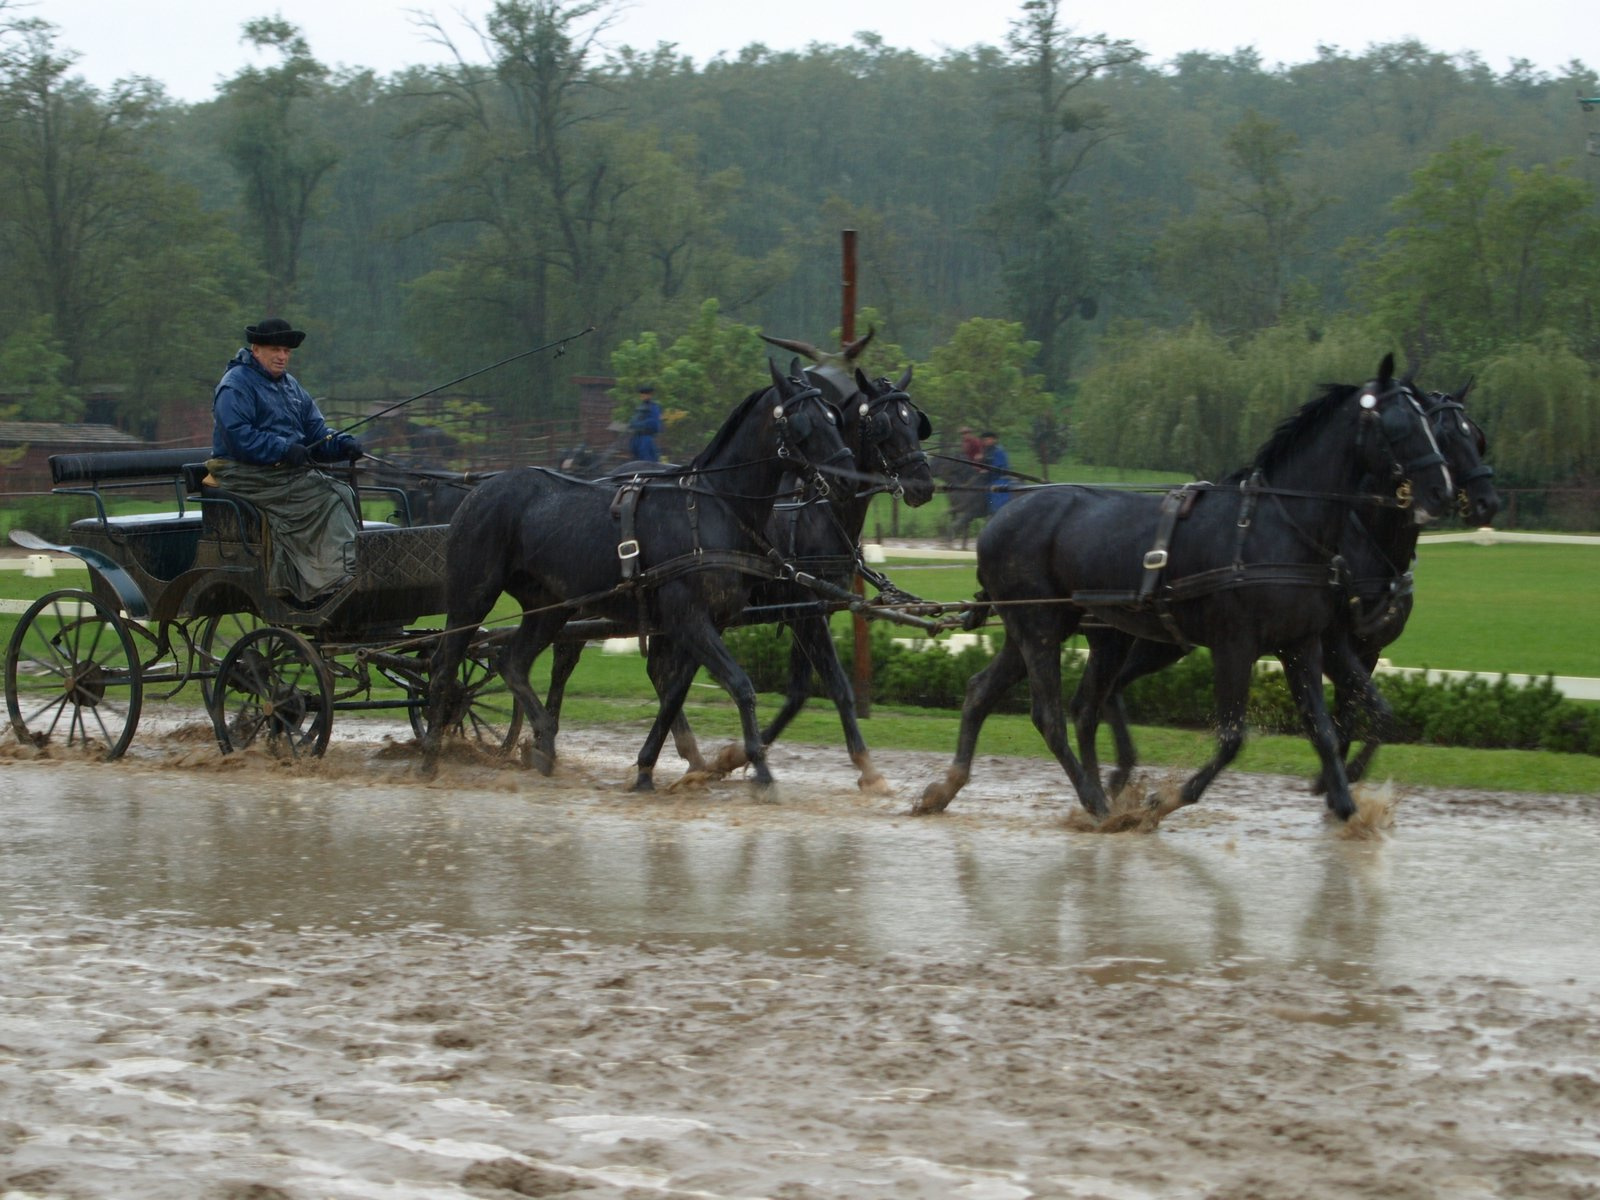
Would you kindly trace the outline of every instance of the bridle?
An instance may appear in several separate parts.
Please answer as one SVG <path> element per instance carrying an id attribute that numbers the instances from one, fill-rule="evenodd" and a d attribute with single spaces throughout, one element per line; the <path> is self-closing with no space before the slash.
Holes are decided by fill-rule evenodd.
<path id="1" fill-rule="evenodd" d="M 777 435 L 777 458 L 796 466 L 807 482 L 820 495 L 827 498 L 831 493 L 831 486 L 824 474 L 841 473 L 854 461 L 850 447 L 843 445 L 821 463 L 814 463 L 805 454 L 802 445 L 811 435 L 816 417 L 805 409 L 806 402 L 813 401 L 821 408 L 822 420 L 835 427 L 839 426 L 839 416 L 833 405 L 824 398 L 820 387 L 804 386 L 772 409 Z"/>
<path id="2" fill-rule="evenodd" d="M 1452 477 L 1458 485 L 1456 493 L 1459 514 L 1464 518 L 1471 514 L 1472 502 L 1467 490 L 1470 485 L 1481 480 L 1492 479 L 1495 472 L 1491 466 L 1481 461 L 1488 448 L 1486 435 L 1467 413 L 1464 403 L 1450 393 L 1431 392 L 1425 410 L 1438 437 L 1459 436 L 1472 438 L 1480 460 L 1477 465 L 1457 475 L 1452 470 Z"/>
<path id="3" fill-rule="evenodd" d="M 931 422 L 925 413 L 916 406 L 907 392 L 895 387 L 886 379 L 879 379 L 876 384 L 889 390 L 862 399 L 857 410 L 859 439 L 876 459 L 877 472 L 888 481 L 890 493 L 897 498 L 904 498 L 904 487 L 899 475 L 907 469 L 929 461 L 920 443 L 932 434 Z M 894 421 L 898 419 L 909 426 L 914 417 L 917 423 L 917 441 L 913 448 L 892 459 L 888 456 L 887 445 L 894 433 Z"/>
<path id="4" fill-rule="evenodd" d="M 1403 381 L 1394 381 L 1380 392 L 1370 385 L 1359 390 L 1358 402 L 1362 411 L 1358 433 L 1358 447 L 1365 449 L 1374 426 L 1381 435 L 1389 458 L 1388 472 L 1399 508 L 1409 508 L 1413 499 L 1412 479 L 1425 469 L 1437 466 L 1444 472 L 1447 488 L 1453 485 L 1447 460 L 1440 449 L 1426 411 L 1409 384 Z M 1407 459 L 1402 444 L 1413 435 L 1415 427 L 1420 427 L 1426 436 L 1428 449 Z"/>

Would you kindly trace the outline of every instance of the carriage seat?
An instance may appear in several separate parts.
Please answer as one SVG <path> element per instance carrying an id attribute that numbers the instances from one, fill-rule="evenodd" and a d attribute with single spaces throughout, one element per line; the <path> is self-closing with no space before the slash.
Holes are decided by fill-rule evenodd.
<path id="1" fill-rule="evenodd" d="M 204 462 L 184 464 L 182 471 L 186 492 L 201 501 L 203 529 L 206 536 L 259 544 L 262 539 L 262 517 L 259 508 L 246 498 L 219 486 L 211 478 Z M 393 523 L 363 519 L 362 529 L 396 529 Z"/>

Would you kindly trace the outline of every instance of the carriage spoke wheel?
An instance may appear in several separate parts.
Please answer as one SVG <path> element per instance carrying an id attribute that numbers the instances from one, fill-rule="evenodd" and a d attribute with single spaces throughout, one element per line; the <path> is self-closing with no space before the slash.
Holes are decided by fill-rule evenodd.
<path id="1" fill-rule="evenodd" d="M 295 758 L 320 756 L 328 744 L 333 713 L 332 675 L 316 650 L 303 637 L 289 630 L 266 626 L 243 635 L 228 651 L 219 667 L 209 707 L 219 745 L 224 754 L 260 743 L 271 753 Z"/>
<path id="2" fill-rule="evenodd" d="M 88 592 L 62 589 L 43 596 L 25 611 L 10 639 L 5 668 L 5 691 L 11 726 L 19 740 L 41 747 L 52 744 L 98 752 L 107 762 L 123 755 L 135 732 L 142 705 L 141 660 L 128 627 L 115 610 Z"/>
<path id="3" fill-rule="evenodd" d="M 447 737 L 464 739 L 474 747 L 495 755 L 507 755 L 516 748 L 522 728 L 523 715 L 488 652 L 470 652 L 463 659 L 456 676 L 465 693 L 465 704 L 459 720 L 445 731 Z M 413 731 L 420 742 L 428 731 L 427 692 L 413 692 L 409 714 Z"/>
<path id="4" fill-rule="evenodd" d="M 195 673 L 199 679 L 203 701 L 209 710 L 212 704 L 214 685 L 222 660 L 236 643 L 249 633 L 265 627 L 264 622 L 251 611 L 223 613 L 206 618 L 198 637 L 193 643 L 195 648 Z"/>

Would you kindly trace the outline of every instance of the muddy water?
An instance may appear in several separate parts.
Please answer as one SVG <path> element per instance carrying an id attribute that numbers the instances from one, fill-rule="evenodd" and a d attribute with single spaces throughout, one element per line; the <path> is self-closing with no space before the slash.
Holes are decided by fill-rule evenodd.
<path id="1" fill-rule="evenodd" d="M 1423 791 L 1391 796 L 1393 827 L 1369 841 L 1341 837 L 1295 780 L 1226 775 L 1200 808 L 1171 816 L 1154 834 L 1103 835 L 1068 828 L 1060 774 L 1040 763 L 981 758 L 973 784 L 943 819 L 903 816 L 940 757 L 880 752 L 897 794 L 861 798 L 841 753 L 780 749 L 776 802 L 758 800 L 737 780 L 644 799 L 619 790 L 637 734 L 577 732 L 553 780 L 454 760 L 431 785 L 414 777 L 409 750 L 380 726 L 356 727 L 317 765 L 290 768 L 251 754 L 221 760 L 201 735 L 142 731 L 131 762 L 8 761 L 0 765 L 0 1194 L 8 1197 L 815 1196 L 1551 1196 L 1600 1196 L 1600 825 L 1591 799 Z"/>

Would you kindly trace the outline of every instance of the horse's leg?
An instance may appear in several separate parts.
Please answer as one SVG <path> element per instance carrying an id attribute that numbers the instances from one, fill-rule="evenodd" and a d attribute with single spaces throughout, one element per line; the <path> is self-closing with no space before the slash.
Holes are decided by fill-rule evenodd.
<path id="1" fill-rule="evenodd" d="M 528 719 L 531 733 L 530 757 L 532 765 L 543 775 L 551 774 L 554 764 L 555 720 L 536 695 L 529 678 L 532 665 L 538 656 L 558 635 L 567 618 L 564 610 L 551 610 L 540 613 L 529 611 L 523 618 L 514 636 L 505 649 L 501 661 L 501 675 Z M 519 596 L 526 610 L 537 606 Z"/>
<path id="2" fill-rule="evenodd" d="M 436 773 L 438 756 L 444 733 L 462 718 L 468 701 L 465 689 L 458 678 L 459 669 L 473 637 L 501 594 L 503 573 L 489 570 L 468 581 L 448 598 L 446 630 L 430 650 L 428 671 L 427 727 L 421 742 L 422 758 L 421 774 L 431 779 Z"/>
<path id="3" fill-rule="evenodd" d="M 789 686 L 784 706 L 762 733 L 763 743 L 770 746 L 803 707 L 809 696 L 811 673 L 815 670 L 836 707 L 851 760 L 859 772 L 857 785 L 860 790 L 882 793 L 889 791 L 889 785 L 873 764 L 859 724 L 853 687 L 832 640 L 826 620 L 821 618 L 805 618 L 790 624 L 792 632 Z"/>
<path id="4" fill-rule="evenodd" d="M 430 652 L 426 729 L 421 740 L 422 760 L 421 773 L 430 779 L 437 773 L 437 761 L 444 730 L 454 724 L 460 716 L 466 701 L 465 691 L 457 678 L 458 669 L 481 616 L 475 619 L 463 617 L 459 621 L 454 613 L 447 623 L 450 631 L 440 637 Z"/>
<path id="5" fill-rule="evenodd" d="M 1158 642 L 1146 639 L 1135 639 L 1128 648 L 1126 656 L 1111 686 L 1111 692 L 1101 708 L 1111 728 L 1117 752 L 1117 766 L 1112 773 L 1109 784 L 1112 795 L 1118 795 L 1126 785 L 1138 763 L 1122 694 L 1130 684 L 1140 678 L 1164 669 L 1180 660 L 1188 651 L 1175 643 Z"/>
<path id="6" fill-rule="evenodd" d="M 914 815 L 943 812 L 970 778 L 971 764 L 982 725 L 1002 696 L 1026 674 L 1026 665 L 1013 637 L 1008 636 L 989 665 L 970 678 L 966 687 L 955 756 L 944 777 L 929 784 L 910 811 Z"/>
<path id="7" fill-rule="evenodd" d="M 1396 722 L 1392 709 L 1374 684 L 1368 662 L 1360 656 L 1348 638 L 1340 636 L 1330 645 L 1326 639 L 1321 648 L 1327 659 L 1325 669 L 1334 684 L 1339 711 L 1345 722 L 1342 728 L 1335 722 L 1336 760 L 1342 765 L 1349 746 L 1349 736 L 1360 729 L 1364 738 L 1363 747 L 1347 767 L 1342 766 L 1346 787 L 1360 779 L 1382 742 L 1396 736 Z M 1319 789 L 1327 794 L 1329 807 L 1336 812 L 1333 789 L 1326 786 L 1329 774 L 1325 766 L 1318 779 Z"/>
<path id="8" fill-rule="evenodd" d="M 1313 638 L 1278 651 L 1286 682 L 1302 718 L 1306 732 L 1322 764 L 1322 773 L 1328 784 L 1327 806 L 1341 819 L 1347 820 L 1355 812 L 1332 720 L 1327 710 L 1322 688 L 1322 647 L 1320 639 Z"/>
<path id="9" fill-rule="evenodd" d="M 636 776 L 631 790 L 638 792 L 654 791 L 653 771 L 669 731 L 682 713 L 682 706 L 692 683 L 698 664 L 677 646 L 669 648 L 665 644 L 659 655 L 652 653 L 647 662 L 651 679 L 658 696 L 658 712 L 636 759 Z"/>
<path id="10" fill-rule="evenodd" d="M 1212 647 L 1214 697 L 1218 715 L 1217 748 L 1211 760 L 1190 778 L 1180 791 L 1179 804 L 1184 805 L 1196 803 L 1207 787 L 1237 755 L 1245 741 L 1245 720 L 1251 674 L 1255 658 L 1253 645 L 1215 642 Z"/>
<path id="11" fill-rule="evenodd" d="M 728 693 L 739 709 L 745 753 L 755 775 L 755 784 L 759 787 L 770 786 L 772 780 L 761 738 L 756 706 L 756 693 L 752 681 L 722 640 L 716 629 L 702 613 L 673 630 L 682 644 L 684 661 L 692 662 L 697 660 Z M 664 707 L 663 714 L 669 721 L 677 712 L 667 713 Z M 680 694 L 677 705 L 681 708 L 682 698 Z M 692 678 L 692 665 L 688 674 Z"/>
<path id="12" fill-rule="evenodd" d="M 1120 704 L 1120 673 L 1135 639 L 1116 629 L 1097 629 L 1086 631 L 1089 651 L 1083 674 L 1066 710 L 1073 719 L 1081 767 L 1086 776 L 1099 779 L 1097 732 L 1101 716 L 1108 716 L 1118 748 L 1118 767 L 1112 778 L 1110 793 L 1116 795 L 1132 769 L 1134 754 L 1131 738 L 1127 734 L 1125 713 Z"/>
<path id="13" fill-rule="evenodd" d="M 682 701 L 670 724 L 670 733 L 677 753 L 685 762 L 689 773 L 705 773 L 711 770 L 703 757 L 686 715 L 681 709 Z M 664 635 L 651 635 L 647 656 L 647 671 L 659 698 L 662 696 L 667 665 L 677 652 L 671 637 Z M 692 684 L 692 673 L 686 688 Z"/>
<path id="14" fill-rule="evenodd" d="M 1032 722 L 1068 776 L 1084 808 L 1097 818 L 1104 818 L 1110 810 L 1096 771 L 1089 770 L 1072 752 L 1067 737 L 1061 693 L 1060 657 L 1062 639 L 1053 627 L 1058 622 L 1053 618 L 1030 622 L 1025 614 L 1013 624 L 1008 622 L 1008 641 L 1019 640 L 1030 684 Z M 1024 633 L 1022 626 L 1037 626 Z"/>
<path id="15" fill-rule="evenodd" d="M 565 688 L 583 653 L 584 643 L 577 639 L 563 639 L 558 637 L 552 647 L 551 678 L 544 705 L 548 714 L 549 728 L 549 741 L 546 745 L 535 739 L 534 748 L 536 752 L 544 754 L 553 762 L 556 756 L 555 739 L 559 730 L 561 708 L 564 700 Z"/>

